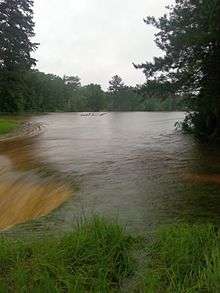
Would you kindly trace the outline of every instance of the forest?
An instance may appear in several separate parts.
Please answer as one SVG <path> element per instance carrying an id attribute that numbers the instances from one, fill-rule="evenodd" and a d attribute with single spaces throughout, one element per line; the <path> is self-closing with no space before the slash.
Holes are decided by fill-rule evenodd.
<path id="1" fill-rule="evenodd" d="M 10 113 L 57 112 L 64 111 L 68 112 L 87 111 L 158 111 L 185 110 L 186 104 L 183 96 L 177 94 L 167 88 L 165 91 L 160 82 L 154 81 L 150 84 L 138 85 L 135 87 L 127 86 L 123 81 L 121 77 L 115 74 L 109 82 L 108 90 L 104 91 L 99 84 L 95 84 L 81 85 L 80 79 L 77 75 L 60 77 L 51 73 L 45 73 L 37 70 L 37 61 L 32 57 L 32 53 L 38 48 L 39 44 L 31 42 L 34 35 L 34 25 L 33 18 L 32 1 L 1 1 L 0 6 L 1 17 L 0 22 L 0 108 L 0 113 Z"/>
<path id="2" fill-rule="evenodd" d="M 150 93 L 148 98 L 143 96 L 139 87 L 126 86 L 118 75 L 113 76 L 109 83 L 109 87 L 108 91 L 103 91 L 100 84 L 89 84 L 82 87 L 79 76 L 65 76 L 62 78 L 53 74 L 46 74 L 37 70 L 32 70 L 23 72 L 2 72 L 1 77 L 0 108 L 2 113 L 26 113 L 49 112 L 83 112 L 106 111 L 162 111 L 185 110 L 184 98 L 176 97 L 170 94 L 165 95 L 158 93 Z"/>

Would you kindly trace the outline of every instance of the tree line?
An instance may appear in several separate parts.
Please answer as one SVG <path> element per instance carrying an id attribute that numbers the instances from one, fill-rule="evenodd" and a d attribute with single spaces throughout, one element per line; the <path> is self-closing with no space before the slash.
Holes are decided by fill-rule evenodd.
<path id="1" fill-rule="evenodd" d="M 60 77 L 53 74 L 47 74 L 34 69 L 29 71 L 3 72 L 0 76 L 0 112 L 5 113 L 18 113 L 55 112 L 81 112 L 110 111 L 163 111 L 182 110 L 186 107 L 184 99 L 176 98 L 169 94 L 165 95 L 157 94 L 151 95 L 147 98 L 143 96 L 142 91 L 139 86 L 134 87 L 126 86 L 118 75 L 113 76 L 109 83 L 109 87 L 105 92 L 99 84 L 94 84 L 82 85 L 79 76 L 66 76 Z"/>
<path id="2" fill-rule="evenodd" d="M 82 86 L 77 76 L 67 76 L 61 77 L 51 74 L 46 74 L 33 69 L 37 61 L 31 57 L 39 44 L 32 42 L 34 34 L 33 9 L 33 0 L 0 0 L 0 112 L 42 111 L 95 111 L 106 110 L 119 111 L 142 110 L 173 110 L 184 109 L 186 100 L 189 112 L 182 126 L 183 129 L 193 133 L 199 137 L 210 140 L 220 138 L 220 20 L 220 0 L 176 0 L 174 4 L 168 7 L 168 12 L 158 20 L 154 17 L 146 17 L 145 24 L 155 26 L 158 31 L 155 36 L 155 41 L 157 45 L 164 53 L 162 57 L 155 57 L 153 61 L 133 65 L 137 69 L 141 69 L 146 77 L 146 83 L 134 87 L 126 86 L 120 77 L 116 75 L 110 80 L 108 91 L 103 91 L 99 84 L 91 84 Z"/>
<path id="3" fill-rule="evenodd" d="M 61 112 L 61 111 L 70 112 L 75 112 L 116 111 L 160 111 L 165 110 L 167 111 L 184 109 L 184 99 L 176 99 L 170 95 L 164 96 L 159 94 L 154 96 L 150 95 L 148 99 L 144 98 L 139 87 L 126 86 L 118 75 L 113 76 L 109 83 L 109 89 L 104 91 L 99 84 L 94 84 L 82 85 L 79 76 L 66 76 L 60 77 L 53 74 L 46 74 L 37 70 L 28 70 L 30 71 L 3 72 L 0 76 L 0 82 L 1 86 L 0 93 L 0 112 L 5 113 Z"/>
<path id="4" fill-rule="evenodd" d="M 30 56 L 40 45 L 31 41 L 34 36 L 33 7 L 33 0 L 2 0 L 0 3 L 0 112 L 34 112 L 57 111 L 100 111 L 104 110 L 108 111 L 159 110 L 174 110 L 182 108 L 182 102 L 176 103 L 168 92 L 166 96 L 158 94 L 154 99 L 149 95 L 149 100 L 143 99 L 142 90 L 138 87 L 127 86 L 118 75 L 115 75 L 109 83 L 109 87 L 107 91 L 103 91 L 99 84 L 90 84 L 82 86 L 78 76 L 68 76 L 60 77 L 53 74 L 47 74 L 32 68 L 36 65 L 36 60 Z"/>

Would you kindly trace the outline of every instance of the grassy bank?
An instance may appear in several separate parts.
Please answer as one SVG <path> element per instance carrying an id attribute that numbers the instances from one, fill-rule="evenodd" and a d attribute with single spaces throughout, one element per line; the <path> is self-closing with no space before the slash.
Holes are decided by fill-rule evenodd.
<path id="1" fill-rule="evenodd" d="M 4 238 L 0 240 L 0 292 L 219 292 L 220 287 L 220 241 L 219 236 L 214 227 L 209 225 L 193 226 L 184 225 L 169 227 L 158 232 L 153 242 L 143 238 L 130 236 L 121 227 L 114 223 L 109 223 L 104 220 L 96 218 L 77 227 L 74 231 L 59 238 L 38 240 L 32 242 L 22 241 L 15 241 Z"/>
<path id="2" fill-rule="evenodd" d="M 131 276 L 134 271 L 134 262 L 131 256 L 131 251 L 135 244 L 135 240 L 124 232 L 122 228 L 115 224 L 108 223 L 99 219 L 95 219 L 90 222 L 81 225 L 71 233 L 68 234 L 59 239 L 55 238 L 29 243 L 2 239 L 0 243 L 0 292 L 102 292 L 117 291 L 125 278 Z"/>
<path id="3" fill-rule="evenodd" d="M 9 133 L 15 130 L 19 126 L 19 122 L 15 120 L 8 118 L 0 118 L 0 135 L 4 135 Z"/>
<path id="4" fill-rule="evenodd" d="M 171 292 L 176 293 L 185 292 L 189 293 L 198 292 L 220 292 L 220 241 L 219 232 L 211 225 L 195 225 L 191 226 L 187 225 L 180 225 L 176 226 L 172 226 L 158 231 L 156 238 L 157 240 L 149 247 L 147 249 L 150 260 L 144 271 L 140 280 L 139 289 L 140 292 Z"/>

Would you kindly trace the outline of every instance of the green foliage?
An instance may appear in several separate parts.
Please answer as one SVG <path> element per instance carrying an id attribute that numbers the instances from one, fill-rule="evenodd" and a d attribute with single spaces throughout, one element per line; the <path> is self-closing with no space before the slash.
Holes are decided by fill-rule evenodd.
<path id="1" fill-rule="evenodd" d="M 108 107 L 107 109 L 111 111 L 130 111 L 139 110 L 140 106 L 141 100 L 142 97 L 136 93 L 134 88 L 130 87 L 124 87 L 124 88 L 115 92 L 111 92 L 107 93 L 107 103 Z"/>
<path id="2" fill-rule="evenodd" d="M 37 48 L 37 44 L 31 42 L 31 39 L 34 35 L 33 10 L 32 12 L 33 0 L 2 0 L 0 3 L 0 66 L 0 70 L 5 70 L 13 72 L 23 70 L 29 70 L 33 64 L 34 66 L 36 62 L 36 59 L 31 58 L 30 54 Z"/>
<path id="3" fill-rule="evenodd" d="M 159 80 L 153 79 L 155 80 L 147 80 L 143 85 L 139 86 L 139 93 L 143 95 L 146 98 L 144 99 L 151 98 L 155 98 L 164 99 L 168 97 L 168 96 L 172 96 L 175 97 L 175 91 L 173 86 L 169 81 Z"/>
<path id="4" fill-rule="evenodd" d="M 109 82 L 109 92 L 115 93 L 124 89 L 125 88 L 125 84 L 123 82 L 121 77 L 117 75 L 114 75 L 110 81 Z"/>
<path id="5" fill-rule="evenodd" d="M 153 241 L 147 238 L 130 236 L 117 224 L 96 217 L 81 223 L 72 231 L 58 237 L 53 237 L 32 241 L 12 240 L 4 237 L 0 238 L 0 292 L 168 292 L 172 293 L 185 292 L 219 292 L 220 288 L 220 235 L 213 225 L 192 225 L 182 224 L 169 226 L 158 230 L 154 237 Z M 136 264 L 139 259 L 140 265 Z"/>
<path id="6" fill-rule="evenodd" d="M 32 42 L 31 39 L 34 35 L 33 9 L 32 11 L 33 1 L 31 0 L 2 0 L 0 3 L 0 112 L 20 112 L 25 110 L 25 100 L 24 92 L 26 89 L 27 85 L 25 81 L 26 72 L 30 70 L 32 66 L 36 64 L 36 60 L 31 57 L 31 53 L 36 49 L 38 44 Z"/>
<path id="7" fill-rule="evenodd" d="M 74 90 L 75 90 L 81 87 L 81 82 L 79 77 L 77 76 L 67 76 L 65 74 L 63 78 L 65 85 L 67 85 L 69 89 Z"/>
<path id="8" fill-rule="evenodd" d="M 87 106 L 89 111 L 94 111 L 92 112 L 103 110 L 105 107 L 105 97 L 100 85 L 94 84 L 90 84 L 88 85 L 83 87 L 82 90 L 81 89 L 83 95 L 87 98 Z"/>
<path id="9" fill-rule="evenodd" d="M 52 111 L 50 112 L 59 111 L 63 111 L 64 107 L 68 93 L 68 89 L 65 85 L 63 79 L 58 76 L 51 74 L 46 74 L 41 72 L 35 71 L 31 71 L 26 73 L 25 78 L 25 85 L 23 93 L 25 103 L 24 104 L 24 110 L 27 112 L 39 112 Z"/>
<path id="10" fill-rule="evenodd" d="M 186 109 L 186 105 L 184 99 L 178 98 L 176 99 L 168 97 L 164 99 L 156 98 L 150 98 L 146 99 L 143 101 L 138 109 L 142 111 L 185 111 Z"/>
<path id="11" fill-rule="evenodd" d="M 74 112 L 93 111 L 101 111 L 105 110 L 114 111 L 160 111 L 183 110 L 179 98 L 176 103 L 174 98 L 148 98 L 143 101 L 143 97 L 140 93 L 138 88 L 128 87 L 122 81 L 123 87 L 116 86 L 116 91 L 104 92 L 98 84 L 90 84 L 82 87 L 79 76 L 65 76 L 62 78 L 52 74 L 47 74 L 34 70 L 24 72 L 8 72 L 0 73 L 0 108 L 1 112 L 45 112 L 70 111 Z"/>
<path id="12" fill-rule="evenodd" d="M 135 88 L 130 87 L 126 86 L 121 77 L 115 74 L 109 82 L 109 86 L 107 96 L 107 100 L 108 110 L 113 111 L 127 111 L 138 110 L 138 105 L 140 105 L 140 96 L 136 93 Z"/>
<path id="13" fill-rule="evenodd" d="M 117 75 L 112 77 L 109 83 L 110 84 L 109 89 L 107 96 L 107 100 L 108 110 L 113 111 L 166 111 L 185 110 L 186 107 L 183 98 L 180 96 L 174 95 L 173 87 L 169 82 L 147 81 L 144 85 L 133 87 L 129 87 L 125 85 L 121 77 Z"/>
<path id="14" fill-rule="evenodd" d="M 182 292 L 219 292 L 220 288 L 220 237 L 215 228 L 211 225 L 193 225 L 191 226 L 182 224 L 164 228 L 158 231 L 157 235 L 157 239 L 152 246 L 147 248 L 147 254 L 151 259 L 146 266 L 145 271 L 142 275 L 141 284 L 138 292 L 171 292 L 175 293 Z"/>
<path id="15" fill-rule="evenodd" d="M 18 71 L 0 71 L 0 112 L 19 112 L 23 110 L 24 106 L 24 90 L 26 87 L 26 85 L 24 77 L 24 72 Z"/>
<path id="16" fill-rule="evenodd" d="M 19 125 L 17 121 L 5 118 L 1 118 L 0 121 L 0 135 L 6 134 L 16 129 L 18 126 Z"/>
<path id="17" fill-rule="evenodd" d="M 123 229 L 116 224 L 109 223 L 99 218 L 96 218 L 80 225 L 72 232 L 65 235 L 61 238 L 57 238 L 38 240 L 34 242 L 14 241 L 3 238 L 0 241 L 0 292 L 111 292 L 117 292 L 121 284 L 123 279 L 129 277 L 134 271 L 134 267 L 131 252 L 134 247 L 136 240 L 125 233 Z"/>
<path id="18" fill-rule="evenodd" d="M 171 83 L 176 92 L 186 94 L 193 99 L 193 108 L 194 114 L 190 113 L 185 122 L 192 131 L 201 137 L 214 138 L 220 135 L 220 101 L 219 97 L 220 89 L 220 85 L 219 81 L 220 77 L 220 0 L 176 0 L 176 4 L 172 6 L 168 7 L 169 13 L 157 20 L 153 17 L 148 17 L 145 22 L 156 27 L 159 31 L 156 35 L 156 45 L 165 52 L 164 57 L 154 58 L 153 62 L 147 62 L 134 67 L 141 68 L 149 81 L 155 78 L 158 82 L 160 80 Z"/>

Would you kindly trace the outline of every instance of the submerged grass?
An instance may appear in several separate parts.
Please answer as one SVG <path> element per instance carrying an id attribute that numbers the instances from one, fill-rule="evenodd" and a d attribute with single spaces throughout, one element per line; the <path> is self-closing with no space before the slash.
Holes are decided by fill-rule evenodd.
<path id="1" fill-rule="evenodd" d="M 0 243 L 0 292 L 148 292 L 220 292 L 220 241 L 218 231 L 211 225 L 181 225 L 168 227 L 159 231 L 155 237 L 154 241 L 147 241 L 143 238 L 130 236 L 117 224 L 98 218 L 94 218 L 81 224 L 73 231 L 59 238 L 37 240 L 32 242 L 10 240 L 6 238 L 1 238 Z M 138 258 L 143 265 L 137 265 Z"/>
<path id="2" fill-rule="evenodd" d="M 0 121 L 0 135 L 3 135 L 13 131 L 18 127 L 18 122 L 14 120 L 7 118 L 1 118 Z"/>

